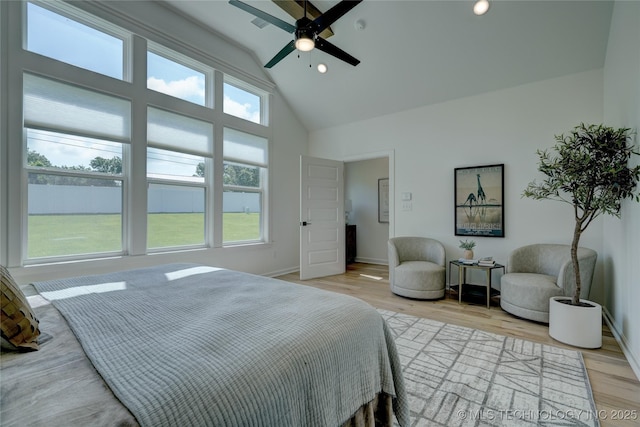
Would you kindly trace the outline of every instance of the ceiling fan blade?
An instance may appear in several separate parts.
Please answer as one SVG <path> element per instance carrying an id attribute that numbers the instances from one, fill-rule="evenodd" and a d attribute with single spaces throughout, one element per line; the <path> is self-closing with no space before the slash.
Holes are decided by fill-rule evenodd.
<path id="1" fill-rule="evenodd" d="M 327 41 L 320 37 L 317 37 L 315 41 L 315 47 L 320 50 L 354 66 L 357 66 L 360 62 L 359 60 Z"/>
<path id="2" fill-rule="evenodd" d="M 238 0 L 229 0 L 229 4 L 239 8 L 280 28 L 290 33 L 294 33 L 297 28 L 293 25 L 288 23 L 278 18 L 264 12 L 252 6 L 242 2 Z"/>
<path id="3" fill-rule="evenodd" d="M 349 11 L 359 4 L 363 0 L 342 0 L 342 1 L 314 20 L 313 19 L 314 31 L 318 33 L 324 30 Z"/>
<path id="4" fill-rule="evenodd" d="M 293 40 L 290 42 L 267 63 L 264 67 L 267 68 L 271 68 L 283 59 L 290 53 L 295 50 L 295 43 Z"/>

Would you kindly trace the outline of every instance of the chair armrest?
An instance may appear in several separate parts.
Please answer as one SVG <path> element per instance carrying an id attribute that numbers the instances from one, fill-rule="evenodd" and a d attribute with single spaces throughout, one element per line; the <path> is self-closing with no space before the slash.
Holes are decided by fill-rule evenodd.
<path id="1" fill-rule="evenodd" d="M 444 246 L 439 241 L 434 241 L 430 243 L 429 251 L 429 255 L 430 261 L 435 263 L 441 266 L 445 266 L 446 260 L 446 252 Z"/>
<path id="2" fill-rule="evenodd" d="M 580 271 L 581 283 L 581 291 L 580 298 L 585 299 L 589 297 L 589 294 L 592 283 L 597 257 L 597 253 L 591 249 L 585 248 L 578 248 L 578 259 Z M 558 276 L 557 285 L 563 289 L 564 295 L 571 296 L 574 294 L 575 286 L 575 274 L 571 258 L 561 266 L 561 268 Z"/>
<path id="3" fill-rule="evenodd" d="M 388 264 L 390 269 L 392 269 L 399 265 L 400 263 L 399 255 L 396 247 L 390 240 L 388 243 Z"/>
<path id="4" fill-rule="evenodd" d="M 572 296 L 574 292 L 575 286 L 575 275 L 573 267 L 572 261 L 573 260 L 569 259 L 563 263 L 558 274 L 557 283 L 558 287 L 562 289 L 565 296 Z"/>

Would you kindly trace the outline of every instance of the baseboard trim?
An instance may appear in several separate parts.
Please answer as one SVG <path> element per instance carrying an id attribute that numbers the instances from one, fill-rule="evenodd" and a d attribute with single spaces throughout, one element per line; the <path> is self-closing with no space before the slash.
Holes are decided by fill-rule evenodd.
<path id="1" fill-rule="evenodd" d="M 640 379 L 640 361 L 636 357 L 629 347 L 627 340 L 624 334 L 617 328 L 613 318 L 606 307 L 603 305 L 604 320 L 607 325 L 611 331 L 614 337 L 620 346 L 624 354 L 632 369 L 636 376 L 636 379 Z"/>
<path id="2" fill-rule="evenodd" d="M 355 262 L 368 264 L 387 265 L 388 265 L 388 261 L 385 259 L 380 259 L 361 257 L 355 257 Z"/>
<path id="3" fill-rule="evenodd" d="M 300 270 L 299 266 L 295 266 L 297 267 L 292 267 L 271 272 L 267 273 L 261 274 L 262 276 L 271 277 L 276 277 L 296 272 L 299 272 Z"/>

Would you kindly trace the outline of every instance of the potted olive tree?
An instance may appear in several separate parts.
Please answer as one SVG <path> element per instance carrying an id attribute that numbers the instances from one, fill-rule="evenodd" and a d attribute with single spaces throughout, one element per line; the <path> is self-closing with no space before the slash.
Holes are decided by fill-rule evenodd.
<path id="1" fill-rule="evenodd" d="M 627 128 L 616 129 L 602 125 L 589 125 L 581 124 L 566 134 L 555 136 L 556 142 L 552 153 L 547 150 L 538 150 L 539 162 L 538 170 L 546 176 L 543 182 L 530 181 L 522 196 L 539 200 L 546 199 L 569 203 L 573 208 L 575 222 L 571 247 L 571 257 L 575 280 L 575 291 L 571 298 L 555 297 L 550 302 L 549 332 L 552 337 L 566 343 L 586 347 L 580 339 L 575 338 L 579 331 L 589 332 L 585 324 L 586 320 L 578 317 L 590 307 L 598 306 L 591 324 L 597 325 L 597 338 L 601 344 L 601 308 L 598 304 L 580 299 L 581 286 L 580 267 L 577 254 L 581 235 L 597 216 L 604 214 L 613 215 L 619 217 L 623 199 L 633 199 L 640 202 L 640 194 L 634 193 L 640 177 L 640 166 L 628 167 L 631 156 L 640 154 L 635 148 L 633 142 L 634 132 Z M 587 338 L 584 342 L 594 342 Z M 572 323 L 576 330 L 572 330 Z"/>

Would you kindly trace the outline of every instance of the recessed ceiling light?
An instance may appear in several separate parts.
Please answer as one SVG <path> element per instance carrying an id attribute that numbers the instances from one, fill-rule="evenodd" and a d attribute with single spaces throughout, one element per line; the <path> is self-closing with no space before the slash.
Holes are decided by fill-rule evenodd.
<path id="1" fill-rule="evenodd" d="M 328 70 L 327 64 L 321 63 L 317 66 L 318 73 L 319 72 L 323 74 L 327 72 Z"/>
<path id="2" fill-rule="evenodd" d="M 486 13 L 489 9 L 490 5 L 488 0 L 478 0 L 474 5 L 473 10 L 476 15 L 480 16 Z"/>

